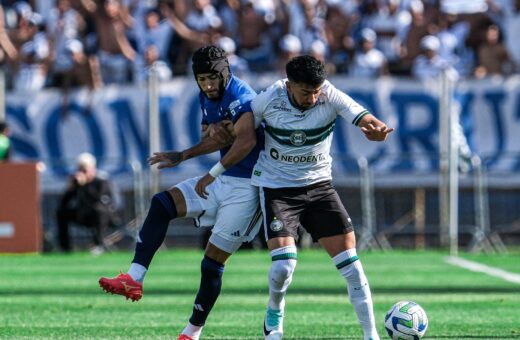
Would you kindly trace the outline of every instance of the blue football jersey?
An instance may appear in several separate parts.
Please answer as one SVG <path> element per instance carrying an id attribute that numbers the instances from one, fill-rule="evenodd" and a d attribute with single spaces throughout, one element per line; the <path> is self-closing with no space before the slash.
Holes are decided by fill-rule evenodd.
<path id="1" fill-rule="evenodd" d="M 235 76 L 231 76 L 230 80 L 227 85 L 223 97 L 219 100 L 209 100 L 201 91 L 199 98 L 201 104 L 202 114 L 201 124 L 207 125 L 225 120 L 231 120 L 234 124 L 244 112 L 252 112 L 250 104 L 251 100 L 256 96 L 256 92 L 247 84 Z M 224 175 L 236 177 L 250 178 L 252 174 L 252 170 L 257 160 L 260 150 L 263 150 L 264 140 L 263 130 L 261 126 L 260 128 L 256 129 L 257 143 L 255 147 L 247 156 L 234 166 L 224 172 Z M 231 149 L 227 147 L 219 151 L 222 157 Z"/>

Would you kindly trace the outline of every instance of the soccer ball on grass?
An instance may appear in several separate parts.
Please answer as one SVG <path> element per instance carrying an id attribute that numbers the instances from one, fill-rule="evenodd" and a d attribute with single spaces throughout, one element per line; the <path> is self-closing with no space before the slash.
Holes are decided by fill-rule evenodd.
<path id="1" fill-rule="evenodd" d="M 386 315 L 385 318 L 385 328 L 390 337 L 395 340 L 417 340 L 424 336 L 428 326 L 428 318 L 423 308 L 415 302 L 409 301 L 400 301 L 393 305 Z"/>

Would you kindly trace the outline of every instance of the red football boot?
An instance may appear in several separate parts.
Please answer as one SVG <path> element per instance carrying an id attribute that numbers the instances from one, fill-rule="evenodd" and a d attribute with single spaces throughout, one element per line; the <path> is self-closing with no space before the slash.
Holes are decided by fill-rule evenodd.
<path id="1" fill-rule="evenodd" d="M 134 280 L 129 274 L 125 274 L 121 272 L 116 278 L 111 278 L 101 277 L 99 280 L 99 285 L 105 292 L 109 293 L 122 295 L 126 297 L 126 299 L 130 299 L 133 301 L 137 301 L 141 299 L 142 295 L 142 284 Z"/>
<path id="2" fill-rule="evenodd" d="M 185 334 L 180 334 L 177 339 L 178 340 L 193 340 L 195 339 Z"/>

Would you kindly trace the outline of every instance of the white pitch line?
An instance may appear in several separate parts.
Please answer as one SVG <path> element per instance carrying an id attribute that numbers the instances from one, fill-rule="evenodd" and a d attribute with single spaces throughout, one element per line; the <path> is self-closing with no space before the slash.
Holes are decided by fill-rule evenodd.
<path id="1" fill-rule="evenodd" d="M 494 276 L 509 282 L 520 284 L 520 274 L 512 273 L 504 270 L 467 260 L 457 257 L 450 256 L 445 258 L 445 262 L 453 265 L 458 266 L 471 271 L 484 273 L 490 276 Z"/>

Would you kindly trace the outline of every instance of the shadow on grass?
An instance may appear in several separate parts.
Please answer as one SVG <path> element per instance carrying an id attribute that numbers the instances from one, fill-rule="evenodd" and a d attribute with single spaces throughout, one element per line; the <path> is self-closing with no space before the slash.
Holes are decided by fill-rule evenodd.
<path id="1" fill-rule="evenodd" d="M 400 287 L 372 288 L 372 294 L 397 294 L 401 293 L 412 294 L 496 294 L 516 294 L 520 293 L 520 288 L 512 287 L 439 287 Z M 19 288 L 13 287 L 8 291 L 0 291 L 0 296 L 33 295 L 44 295 L 48 294 L 57 295 L 81 295 L 90 294 L 103 291 L 93 288 L 71 288 L 57 287 Z M 346 287 L 328 287 L 324 288 L 314 287 L 290 287 L 290 294 L 321 295 L 337 295 L 346 293 Z M 194 286 L 190 288 L 156 288 L 144 289 L 144 295 L 194 295 L 197 291 L 198 287 Z M 267 287 L 258 288 L 252 287 L 236 288 L 238 287 L 223 287 L 223 293 L 228 294 L 240 295 L 263 294 L 267 294 Z"/>
<path id="2" fill-rule="evenodd" d="M 428 339 L 456 339 L 460 340 L 469 339 L 520 339 L 520 335 L 503 335 L 499 336 L 495 335 L 466 335 L 461 337 L 460 335 L 458 336 L 427 336 Z"/>

